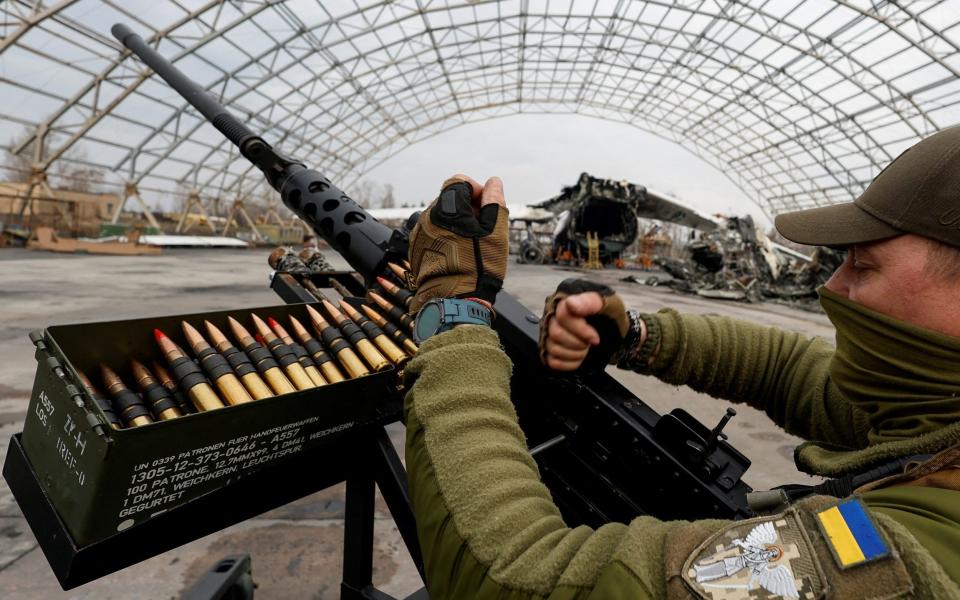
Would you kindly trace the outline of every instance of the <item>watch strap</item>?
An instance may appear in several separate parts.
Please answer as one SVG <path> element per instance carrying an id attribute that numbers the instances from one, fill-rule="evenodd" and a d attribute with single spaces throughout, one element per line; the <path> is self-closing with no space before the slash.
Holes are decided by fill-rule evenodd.
<path id="1" fill-rule="evenodd" d="M 452 298 L 435 298 L 427 302 L 418 312 L 416 323 L 414 330 L 415 340 L 419 343 L 432 336 L 449 330 L 457 325 L 466 324 L 483 325 L 488 326 L 492 325 L 493 312 L 482 304 L 468 299 Z M 436 329 L 421 336 L 421 316 L 426 309 L 435 310 L 434 305 L 438 306 L 441 313 L 440 321 Z"/>

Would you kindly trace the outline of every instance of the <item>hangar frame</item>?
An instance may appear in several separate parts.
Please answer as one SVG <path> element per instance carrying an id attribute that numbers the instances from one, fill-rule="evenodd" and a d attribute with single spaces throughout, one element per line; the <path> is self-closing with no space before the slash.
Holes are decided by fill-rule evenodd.
<path id="1" fill-rule="evenodd" d="M 20 177 L 43 186 L 58 162 L 102 170 L 119 193 L 136 198 L 194 192 L 223 203 L 267 193 L 264 183 L 233 148 L 109 35 L 110 23 L 125 21 L 270 141 L 349 186 L 370 169 L 410 145 L 467 123 L 524 113 L 571 113 L 619 122 L 676 142 L 724 172 L 767 214 L 850 200 L 895 156 L 921 137 L 960 121 L 960 3 L 953 0 L 820 0 L 743 2 L 734 0 L 513 0 L 400 0 L 373 2 L 354 0 L 135 0 L 8 0 L 0 5 L 0 128 L 7 152 L 22 158 L 4 167 L 9 178 L 20 163 Z"/>

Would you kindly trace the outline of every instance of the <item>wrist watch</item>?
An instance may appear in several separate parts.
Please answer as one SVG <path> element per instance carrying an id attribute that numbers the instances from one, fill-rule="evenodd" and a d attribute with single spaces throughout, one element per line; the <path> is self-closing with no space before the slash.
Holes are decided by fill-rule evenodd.
<path id="1" fill-rule="evenodd" d="M 451 329 L 456 325 L 465 324 L 470 324 L 492 326 L 493 312 L 481 304 L 470 300 L 455 298 L 435 298 L 426 302 L 421 308 L 415 320 L 413 335 L 415 342 L 419 345 L 432 336 Z"/>

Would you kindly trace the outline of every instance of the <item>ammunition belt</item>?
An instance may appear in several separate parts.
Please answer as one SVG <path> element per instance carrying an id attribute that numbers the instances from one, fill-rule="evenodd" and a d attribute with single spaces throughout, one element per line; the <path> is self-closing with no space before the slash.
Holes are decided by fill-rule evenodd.
<path id="1" fill-rule="evenodd" d="M 369 320 L 364 320 L 360 322 L 360 327 L 371 340 L 375 338 L 380 335 L 383 335 L 383 332 L 376 324 Z"/>
<path id="2" fill-rule="evenodd" d="M 121 418 L 126 426 L 135 418 L 143 416 L 151 417 L 150 413 L 139 398 L 134 392 L 124 389 L 115 394 L 115 401 L 116 405 L 119 410 Z"/>
<path id="3" fill-rule="evenodd" d="M 256 372 L 254 365 L 246 355 L 234 346 L 230 346 L 223 354 L 224 357 L 239 377 L 243 377 L 251 373 Z"/>
<path id="4" fill-rule="evenodd" d="M 233 373 L 233 369 L 225 358 L 211 347 L 208 346 L 197 354 L 200 364 L 214 382 L 215 381 L 225 375 Z"/>
<path id="5" fill-rule="evenodd" d="M 158 415 L 164 411 L 173 408 L 179 409 L 179 405 L 177 404 L 169 390 L 157 383 L 152 383 L 144 388 L 143 394 L 155 414 Z"/>
<path id="6" fill-rule="evenodd" d="M 268 343 L 268 347 L 275 357 L 277 361 L 282 367 L 286 367 L 298 361 L 297 357 L 292 349 L 287 345 L 282 342 L 279 338 L 276 338 Z"/>
<path id="7" fill-rule="evenodd" d="M 258 371 L 262 374 L 273 368 L 277 368 L 278 364 L 269 350 L 255 342 L 244 348 L 244 351 L 249 357 Z"/>
<path id="8" fill-rule="evenodd" d="M 180 388 L 184 390 L 190 390 L 195 386 L 201 383 L 209 383 L 209 381 L 200 368 L 190 358 L 182 356 L 171 362 L 171 368 Z"/>
<path id="9" fill-rule="evenodd" d="M 343 335 L 352 345 L 356 345 L 361 340 L 366 339 L 366 336 L 360 328 L 356 324 L 351 321 L 345 321 L 339 325 Z"/>
<path id="10" fill-rule="evenodd" d="M 337 354 L 345 349 L 349 349 L 350 345 L 343 338 L 335 327 L 330 326 L 324 330 L 321 334 L 323 341 L 326 345 L 333 353 Z"/>
<path id="11" fill-rule="evenodd" d="M 316 339 L 310 338 L 304 345 L 305 349 L 312 357 L 318 366 L 326 363 L 332 360 L 328 353 L 323 348 L 321 344 Z"/>

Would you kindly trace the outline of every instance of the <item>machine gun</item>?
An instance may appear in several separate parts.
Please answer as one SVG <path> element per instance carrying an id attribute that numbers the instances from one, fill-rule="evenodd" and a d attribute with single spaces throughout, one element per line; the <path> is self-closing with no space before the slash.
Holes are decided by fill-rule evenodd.
<path id="1" fill-rule="evenodd" d="M 511 392 L 522 426 L 544 479 L 568 524 L 598 526 L 611 521 L 626 522 L 643 513 L 663 519 L 744 518 L 751 514 L 744 497 L 751 489 L 740 479 L 751 461 L 727 443 L 721 429 L 733 414 L 732 410 L 712 431 L 680 408 L 661 416 L 604 372 L 580 376 L 561 376 L 543 367 L 538 360 L 538 318 L 504 290 L 496 298 L 496 331 L 515 366 Z M 286 206 L 336 250 L 368 283 L 385 271 L 387 263 L 407 256 L 407 230 L 392 230 L 379 222 L 319 172 L 278 152 L 122 23 L 113 26 L 111 33 L 187 100 L 239 149 L 240 153 L 263 172 Z M 286 278 L 287 286 L 279 291 L 286 301 L 313 301 L 313 297 Z"/>

